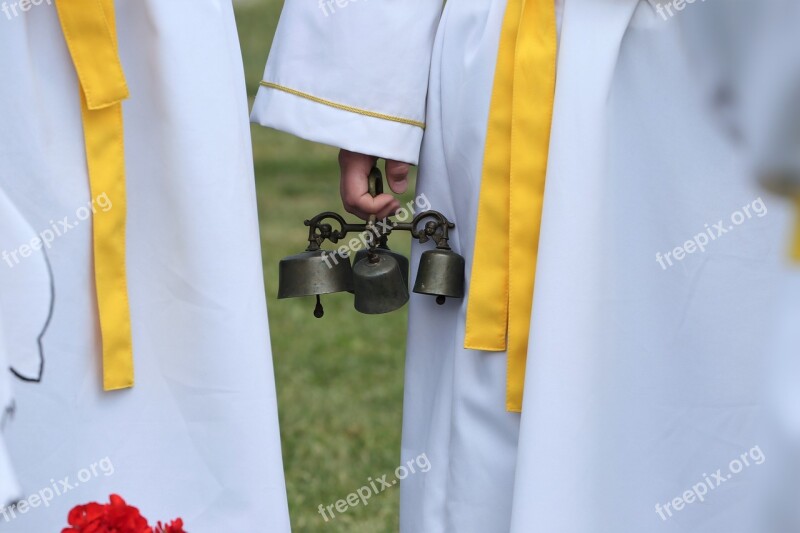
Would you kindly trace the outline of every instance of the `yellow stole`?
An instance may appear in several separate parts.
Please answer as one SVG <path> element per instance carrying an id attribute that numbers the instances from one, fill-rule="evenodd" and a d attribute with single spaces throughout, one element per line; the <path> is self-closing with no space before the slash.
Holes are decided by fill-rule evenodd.
<path id="1" fill-rule="evenodd" d="M 104 390 L 112 390 L 133 387 L 134 379 L 132 341 L 125 266 L 125 238 L 126 204 L 122 101 L 128 97 L 128 89 L 118 53 L 113 0 L 57 0 L 56 5 L 65 39 L 80 82 L 82 116 L 87 164 L 92 198 L 96 199 L 104 194 L 111 200 L 112 208 L 106 211 L 97 211 L 93 218 L 93 245 L 95 282 L 102 342 Z"/>
<path id="2" fill-rule="evenodd" d="M 508 0 L 502 29 L 489 116 L 478 213 L 477 230 L 467 309 L 465 344 L 466 349 L 490 351 L 507 351 L 507 410 L 517 412 L 521 410 L 543 201 L 555 88 L 557 41 L 555 0 Z"/>

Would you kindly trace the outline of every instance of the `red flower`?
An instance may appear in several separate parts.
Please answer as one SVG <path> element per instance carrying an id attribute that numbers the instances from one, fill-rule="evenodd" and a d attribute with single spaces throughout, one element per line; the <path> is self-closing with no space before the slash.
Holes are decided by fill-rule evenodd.
<path id="1" fill-rule="evenodd" d="M 70 511 L 68 518 L 68 523 L 71 527 L 62 529 L 62 533 L 153 533 L 152 529 L 136 507 L 129 506 L 119 495 L 111 494 L 109 504 L 99 504 L 95 502 L 77 506 Z M 180 529 L 174 533 L 180 533 Z"/>
<path id="2" fill-rule="evenodd" d="M 186 533 L 183 527 L 183 523 L 182 519 L 178 518 L 170 523 L 162 525 L 163 524 L 159 521 L 153 533 Z"/>

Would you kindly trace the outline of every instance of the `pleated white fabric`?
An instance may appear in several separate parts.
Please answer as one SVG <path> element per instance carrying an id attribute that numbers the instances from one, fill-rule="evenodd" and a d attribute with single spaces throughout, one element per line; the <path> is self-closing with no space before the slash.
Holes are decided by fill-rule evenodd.
<path id="1" fill-rule="evenodd" d="M 55 299 L 52 318 L 43 340 L 45 363 L 42 383 L 15 383 L 17 411 L 4 436 L 25 498 L 56 486 L 61 492 L 45 505 L 31 506 L 7 520 L 0 514 L 0 530 L 17 533 L 60 531 L 72 506 L 89 501 L 106 501 L 110 493 L 120 494 L 152 521 L 184 517 L 186 529 L 197 533 L 228 531 L 289 531 L 262 270 L 243 69 L 231 3 L 223 0 L 120 0 L 116 2 L 121 57 L 132 97 L 124 103 L 128 203 L 127 256 L 137 383 L 132 390 L 102 393 L 99 341 L 92 266 L 91 227 L 86 208 L 113 209 L 115 198 L 90 198 L 84 151 L 78 83 L 53 6 L 43 2 L 0 27 L 0 117 L 0 185 L 33 231 L 60 230 L 46 251 L 52 268 Z M 35 267 L 20 251 L 35 234 L 7 245 L 19 261 L 0 268 L 16 274 Z"/>
<path id="2" fill-rule="evenodd" d="M 405 533 L 640 533 L 645 532 L 742 533 L 754 531 L 754 495 L 764 453 L 758 432 L 763 345 L 771 318 L 787 217 L 779 203 L 768 202 L 749 177 L 743 156 L 728 137 L 715 105 L 720 73 L 705 71 L 694 47 L 709 43 L 705 25 L 691 23 L 704 7 L 698 1 L 666 21 L 647 0 L 566 0 L 563 5 L 555 108 L 522 416 L 505 412 L 506 354 L 463 350 L 465 302 L 449 301 L 442 307 L 426 296 L 412 295 L 407 356 L 402 455 L 403 463 L 425 452 L 433 466 L 427 474 L 410 476 L 401 483 L 401 530 Z M 423 32 L 440 6 L 384 2 L 358 3 L 325 18 L 313 3 L 288 0 L 264 77 L 281 74 L 280 84 L 357 109 L 397 113 L 393 94 L 415 94 L 421 72 L 429 72 L 427 59 L 407 73 L 393 57 L 431 57 L 418 192 L 457 224 L 450 243 L 471 263 L 487 121 L 504 1 L 450 0 L 445 6 L 436 32 Z M 254 121 L 308 138 L 379 156 L 400 157 L 409 152 L 408 132 L 360 141 L 376 119 L 263 87 L 253 108 Z M 685 493 L 718 472 L 724 480 L 699 500 Z M 421 22 L 408 39 L 391 22 L 412 12 Z M 344 72 L 369 70 L 371 86 L 348 82 L 328 73 Z M 312 37 L 321 49 L 347 50 L 346 54 L 305 55 L 301 44 Z M 405 111 L 411 117 L 422 102 L 415 100 Z M 414 246 L 412 266 L 426 247 Z M 285 102 L 298 99 L 288 114 Z"/>

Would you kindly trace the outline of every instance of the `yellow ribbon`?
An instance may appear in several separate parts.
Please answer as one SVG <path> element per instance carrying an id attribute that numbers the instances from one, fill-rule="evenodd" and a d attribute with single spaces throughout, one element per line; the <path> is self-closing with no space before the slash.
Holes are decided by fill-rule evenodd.
<path id="1" fill-rule="evenodd" d="M 555 88 L 557 41 L 555 0 L 508 0 L 501 36 L 489 116 L 469 298 L 467 308 L 465 348 L 488 351 L 507 351 L 507 411 L 521 411 L 534 285 Z"/>
<path id="2" fill-rule="evenodd" d="M 129 94 L 118 51 L 113 0 L 57 0 L 56 5 L 65 39 L 80 82 L 82 114 L 87 164 L 92 199 L 106 195 L 112 202 L 112 208 L 105 211 L 96 211 L 93 218 L 93 242 L 95 281 L 102 341 L 104 390 L 112 390 L 132 387 L 134 382 L 132 342 L 125 264 L 125 237 L 126 203 L 123 117 L 121 103 Z"/>

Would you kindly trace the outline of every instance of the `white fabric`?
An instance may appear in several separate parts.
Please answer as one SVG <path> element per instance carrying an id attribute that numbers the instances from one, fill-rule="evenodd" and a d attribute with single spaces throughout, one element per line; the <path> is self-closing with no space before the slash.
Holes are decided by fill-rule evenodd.
<path id="1" fill-rule="evenodd" d="M 798 355 L 800 343 L 800 270 L 795 266 L 781 278 L 783 291 L 781 296 L 780 319 L 776 323 L 774 338 L 767 345 L 767 361 L 771 364 L 767 390 L 768 430 L 765 439 L 769 446 L 770 456 L 769 475 L 765 481 L 765 493 L 762 498 L 762 530 L 777 533 L 795 533 L 800 530 L 800 508 L 796 505 L 800 491 L 800 359 Z"/>
<path id="2" fill-rule="evenodd" d="M 0 313 L 0 509 L 20 496 L 20 488 L 5 445 L 3 433 L 5 423 L 10 416 L 13 408 L 13 397 L 11 388 L 10 375 L 8 368 L 7 349 L 3 328 L 2 315 Z"/>
<path id="3" fill-rule="evenodd" d="M 17 414 L 4 435 L 26 498 L 66 477 L 73 486 L 85 468 L 95 472 L 73 489 L 8 521 L 0 515 L 0 530 L 16 533 L 60 531 L 72 506 L 90 501 L 107 501 L 109 493 L 118 493 L 153 522 L 183 516 L 187 530 L 198 533 L 289 531 L 263 282 L 243 69 L 231 3 L 220 0 L 120 0 L 116 2 L 121 57 L 132 97 L 124 103 L 128 201 L 127 254 L 137 385 L 131 390 L 102 393 L 98 324 L 93 281 L 90 222 L 81 221 L 54 241 L 47 251 L 53 271 L 56 306 L 44 340 L 45 370 L 42 384 L 16 383 Z M 66 217 L 74 224 L 80 208 L 90 203 L 77 80 L 53 6 L 43 2 L 13 20 L 3 21 L 0 33 L 0 117 L 0 186 L 37 233 Z M 12 268 L 31 269 L 30 257 Z"/>
<path id="4" fill-rule="evenodd" d="M 6 425 L 11 424 L 15 401 L 12 388 L 17 379 L 11 379 L 11 370 L 28 379 L 35 380 L 40 377 L 42 370 L 42 360 L 39 342 L 48 325 L 52 306 L 51 277 L 43 250 L 32 250 L 30 256 L 26 257 L 24 266 L 17 265 L 8 253 L 27 241 L 36 233 L 27 223 L 17 208 L 0 187 L 0 254 L 5 253 L 0 261 L 0 510 L 22 495 L 4 441 L 4 432 Z M 0 515 L 0 528 L 4 521 Z"/>
<path id="5" fill-rule="evenodd" d="M 29 242 L 38 232 L 28 224 L 18 208 L 5 193 L 0 185 L 0 265 L 0 312 L 7 350 L 7 364 L 18 374 L 32 380 L 39 378 L 43 370 L 40 340 L 49 323 L 53 304 L 52 277 L 44 249 L 29 249 L 30 255 L 24 259 L 18 249 L 21 245 Z"/>
<path id="6" fill-rule="evenodd" d="M 751 143 L 757 174 L 792 172 L 800 178 L 800 36 L 797 31 L 800 20 L 800 4 L 790 0 L 777 0 L 758 5 L 760 15 L 754 55 L 745 70 L 743 96 L 748 124 L 752 124 Z M 800 509 L 797 504 L 800 493 L 800 264 L 790 264 L 780 278 L 781 292 L 779 319 L 775 323 L 773 338 L 765 345 L 770 370 L 765 391 L 768 409 L 766 441 L 770 449 L 770 474 L 765 482 L 761 531 L 777 533 L 795 533 L 800 530 Z M 749 17 L 744 17 L 744 24 L 753 24 Z"/>
<path id="7" fill-rule="evenodd" d="M 654 260 L 655 253 L 670 250 L 722 219 L 727 230 L 731 215 L 763 195 L 750 181 L 742 158 L 714 127 L 714 117 L 693 71 L 693 51 L 684 36 L 693 13 L 688 10 L 667 23 L 656 16 L 646 3 L 571 0 L 566 4 L 549 172 L 520 440 L 512 531 L 543 530 L 593 532 L 685 531 L 711 533 L 754 531 L 752 508 L 760 466 L 752 466 L 709 494 L 703 503 L 689 504 L 662 519 L 654 505 L 665 506 L 719 469 L 727 480 L 729 463 L 761 444 L 758 429 L 763 340 L 770 322 L 774 280 L 783 251 L 781 206 L 767 201 L 768 215 L 750 220 L 665 272 Z M 577 109 L 581 116 L 575 120 L 558 120 Z M 703 43 L 702 34 L 690 42 Z"/>
<path id="8" fill-rule="evenodd" d="M 5 444 L 0 437 L 0 503 L 3 507 L 13 502 L 20 496 L 20 491 Z"/>
<path id="9" fill-rule="evenodd" d="M 713 84 L 702 84 L 690 43 L 704 43 L 703 27 L 688 24 L 703 6 L 697 2 L 666 22 L 646 0 L 567 0 L 563 7 L 555 109 L 522 417 L 504 411 L 506 355 L 463 350 L 465 301 L 437 306 L 429 296 L 412 295 L 407 356 L 402 462 L 426 453 L 433 467 L 427 474 L 410 476 L 401 483 L 401 531 L 405 533 L 640 533 L 644 532 L 751 533 L 757 464 L 698 503 L 690 504 L 663 519 L 655 511 L 759 444 L 758 437 L 760 364 L 782 246 L 784 216 L 779 205 L 765 201 L 765 216 L 754 217 L 667 269 L 655 260 L 720 221 L 756 201 L 762 194 L 747 177 L 742 157 L 720 131 L 709 103 Z M 457 225 L 450 242 L 471 264 L 486 126 L 504 1 L 448 0 L 433 45 L 418 190 Z M 418 83 L 429 62 L 422 60 L 410 72 L 396 68 L 389 49 L 356 46 L 375 38 L 401 42 L 417 57 L 430 47 L 429 33 L 412 40 L 373 21 L 405 16 L 401 7 L 385 3 L 353 4 L 323 22 L 303 1 L 288 0 L 269 65 L 293 62 L 283 84 L 305 81 L 305 92 L 347 94 L 351 105 L 366 103 L 375 89 L 321 75 L 358 65 L 389 86 Z M 306 104 L 296 117 L 286 117 L 275 105 L 272 90 L 262 88 L 254 109 L 254 121 L 326 143 L 338 135 L 349 148 L 381 156 L 399 151 L 395 137 L 372 139 L 360 149 L 350 144 L 372 126 L 357 115 L 343 119 L 338 132 L 316 130 L 316 117 L 330 113 L 320 104 Z M 287 54 L 313 31 L 317 47 L 357 50 L 343 57 Z M 415 265 L 425 247 L 416 245 L 411 263 Z M 370 12 L 373 22 L 351 31 Z M 424 22 L 440 7 L 431 1 Z"/>

